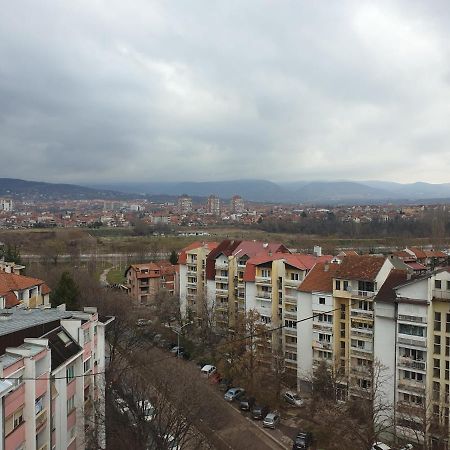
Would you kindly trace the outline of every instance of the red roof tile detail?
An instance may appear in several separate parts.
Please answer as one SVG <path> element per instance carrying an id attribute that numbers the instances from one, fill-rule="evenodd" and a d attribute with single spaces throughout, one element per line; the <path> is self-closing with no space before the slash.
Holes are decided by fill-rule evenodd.
<path id="1" fill-rule="evenodd" d="M 7 308 L 11 308 L 20 304 L 20 302 L 14 292 L 7 292 L 5 296 L 5 307 Z"/>
<path id="2" fill-rule="evenodd" d="M 387 302 L 393 302 L 396 298 L 396 294 L 394 288 L 406 282 L 408 278 L 407 272 L 402 270 L 397 269 L 393 269 L 388 276 L 375 297 L 376 301 Z"/>
<path id="3" fill-rule="evenodd" d="M 12 273 L 0 272 L 0 295 L 4 295 L 8 292 L 26 289 L 36 286 L 42 285 L 44 283 L 42 280 Z"/>
<path id="4" fill-rule="evenodd" d="M 202 247 L 206 247 L 207 249 L 212 250 L 218 246 L 219 244 L 216 242 L 204 242 L 196 241 L 181 250 L 179 256 L 178 260 L 178 264 L 186 264 L 187 260 L 187 253 L 188 251 Z"/>
<path id="5" fill-rule="evenodd" d="M 318 262 L 312 269 L 308 274 L 300 285 L 298 290 L 304 292 L 332 292 L 333 288 L 333 279 L 340 267 L 340 264 L 334 263 Z"/>
<path id="6" fill-rule="evenodd" d="M 342 262 L 339 267 L 339 269 L 336 274 L 336 278 L 352 280 L 374 281 L 385 261 L 384 257 L 366 255 L 361 256 L 352 256 L 344 257 Z"/>

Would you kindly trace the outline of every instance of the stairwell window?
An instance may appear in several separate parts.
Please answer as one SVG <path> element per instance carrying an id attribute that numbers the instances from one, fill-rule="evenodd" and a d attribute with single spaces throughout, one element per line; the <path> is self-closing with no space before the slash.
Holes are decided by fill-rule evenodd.
<path id="1" fill-rule="evenodd" d="M 66 368 L 66 377 L 67 383 L 70 383 L 75 377 L 75 370 L 74 365 L 72 365 Z"/>
<path id="2" fill-rule="evenodd" d="M 67 414 L 69 415 L 75 408 L 75 395 L 74 395 L 68 399 L 67 402 Z"/>

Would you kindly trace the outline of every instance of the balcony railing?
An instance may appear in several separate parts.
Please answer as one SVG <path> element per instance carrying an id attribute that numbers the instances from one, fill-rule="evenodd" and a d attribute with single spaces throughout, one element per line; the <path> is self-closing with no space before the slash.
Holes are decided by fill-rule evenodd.
<path id="1" fill-rule="evenodd" d="M 435 298 L 443 300 L 450 300 L 450 291 L 441 290 L 433 289 L 432 292 L 432 296 Z"/>
<path id="2" fill-rule="evenodd" d="M 399 366 L 406 367 L 419 370 L 425 371 L 426 369 L 426 362 L 424 361 L 414 360 L 410 358 L 404 357 L 400 357 L 398 363 Z"/>
<path id="3" fill-rule="evenodd" d="M 302 280 L 293 280 L 285 279 L 284 282 L 285 287 L 288 288 L 296 288 L 300 285 L 301 281 Z"/>
<path id="4" fill-rule="evenodd" d="M 354 336 L 363 338 L 367 339 L 372 340 L 373 336 L 373 334 L 372 330 L 367 330 L 356 328 L 351 328 L 351 335 Z"/>
<path id="5" fill-rule="evenodd" d="M 398 339 L 398 343 L 400 344 L 419 347 L 426 348 L 427 344 L 426 343 L 426 338 L 416 337 L 418 338 L 413 338 L 400 337 L 399 335 Z"/>
<path id="6" fill-rule="evenodd" d="M 216 261 L 215 266 L 216 269 L 228 269 L 228 263 L 220 263 Z"/>
<path id="7" fill-rule="evenodd" d="M 332 330 L 332 324 L 326 323 L 321 323 L 313 322 L 313 330 L 317 330 L 331 332 Z"/>
<path id="8" fill-rule="evenodd" d="M 352 347 L 350 347 L 351 351 L 351 354 L 354 356 L 370 357 L 372 355 L 373 351 L 372 349 L 364 349 Z"/>
<path id="9" fill-rule="evenodd" d="M 272 298 L 272 294 L 268 292 L 263 292 L 259 291 L 259 293 L 257 290 L 256 297 L 257 298 L 259 298 L 271 300 Z"/>
<path id="10" fill-rule="evenodd" d="M 216 275 L 215 278 L 216 281 L 227 282 L 228 284 L 228 276 Z"/>
<path id="11" fill-rule="evenodd" d="M 356 309 L 352 309 L 351 312 L 351 316 L 356 317 L 368 319 L 373 319 L 373 311 L 363 310 Z"/>
<path id="12" fill-rule="evenodd" d="M 297 329 L 292 328 L 284 327 L 284 333 L 287 335 L 293 336 L 297 337 Z"/>
<path id="13" fill-rule="evenodd" d="M 411 322 L 420 323 L 426 323 L 426 318 L 424 317 L 413 316 L 407 315 L 400 315 L 399 313 L 398 318 L 398 320 L 401 321 Z"/>
<path id="14" fill-rule="evenodd" d="M 41 410 L 36 416 L 36 430 L 40 429 L 46 422 L 47 420 L 47 410 L 45 409 Z"/>
<path id="15" fill-rule="evenodd" d="M 264 284 L 272 284 L 272 280 L 271 277 L 267 277 L 257 276 L 255 278 L 255 283 Z"/>
<path id="16" fill-rule="evenodd" d="M 423 394 L 425 391 L 425 383 L 420 383 L 404 379 L 401 379 L 398 384 L 398 388 L 401 389 L 416 393 Z"/>
<path id="17" fill-rule="evenodd" d="M 373 297 L 377 294 L 376 293 L 372 291 L 356 290 L 354 291 L 352 291 L 352 297 L 369 298 Z"/>

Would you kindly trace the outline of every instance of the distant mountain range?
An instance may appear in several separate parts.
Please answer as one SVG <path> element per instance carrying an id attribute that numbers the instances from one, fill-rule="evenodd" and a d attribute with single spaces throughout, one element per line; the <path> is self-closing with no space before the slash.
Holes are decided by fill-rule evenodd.
<path id="1" fill-rule="evenodd" d="M 450 202 L 450 183 L 434 184 L 420 182 L 407 184 L 379 181 L 334 181 L 292 182 L 276 183 L 265 180 L 237 180 L 210 182 L 173 182 L 113 183 L 87 187 L 70 184 L 57 184 L 6 178 L 0 178 L 0 196 L 12 196 L 17 198 L 40 199 L 96 199 L 115 200 L 145 197 L 155 201 L 174 201 L 178 195 L 187 194 L 197 200 L 201 200 L 213 193 L 223 199 L 228 199 L 237 194 L 242 196 L 246 201 L 262 202 L 312 204 L 371 204 L 387 202 L 402 203 L 413 203 Z"/>
<path id="2" fill-rule="evenodd" d="M 148 195 L 158 195 L 162 194 L 175 196 L 183 194 L 202 197 L 214 194 L 224 199 L 228 199 L 237 194 L 242 196 L 245 200 L 259 202 L 281 202 L 311 204 L 360 203 L 379 203 L 388 201 L 417 202 L 415 201 L 431 202 L 435 200 L 450 200 L 450 183 L 440 184 L 433 184 L 420 182 L 407 184 L 379 181 L 364 181 L 360 182 L 342 181 L 325 181 L 277 183 L 265 180 L 233 180 L 231 181 L 205 182 L 159 182 L 137 183 L 121 183 L 104 185 L 100 187 L 118 191 Z"/>

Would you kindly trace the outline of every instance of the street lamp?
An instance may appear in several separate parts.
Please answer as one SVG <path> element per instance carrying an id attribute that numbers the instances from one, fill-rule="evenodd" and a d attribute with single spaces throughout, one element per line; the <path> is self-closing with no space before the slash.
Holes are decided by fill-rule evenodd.
<path id="1" fill-rule="evenodd" d="M 186 324 L 182 325 L 178 331 L 176 329 L 172 328 L 172 329 L 177 335 L 177 357 L 179 356 L 180 340 L 180 335 L 184 327 L 188 326 L 189 325 L 193 324 L 192 320 L 191 322 L 187 322 Z"/>

